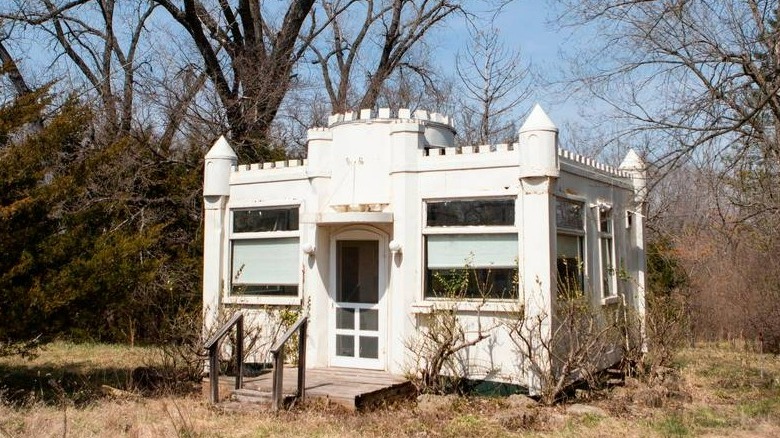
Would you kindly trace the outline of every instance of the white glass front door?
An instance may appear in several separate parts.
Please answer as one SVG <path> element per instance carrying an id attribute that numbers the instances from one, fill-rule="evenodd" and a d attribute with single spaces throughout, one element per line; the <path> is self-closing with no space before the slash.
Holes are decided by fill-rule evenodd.
<path id="1" fill-rule="evenodd" d="M 333 332 L 332 365 L 339 366 L 379 369 L 383 368 L 382 352 L 384 348 L 381 333 L 383 324 L 380 306 L 384 293 L 384 278 L 381 271 L 382 261 L 379 240 L 361 240 L 337 239 L 335 243 L 336 267 L 334 299 Z"/>

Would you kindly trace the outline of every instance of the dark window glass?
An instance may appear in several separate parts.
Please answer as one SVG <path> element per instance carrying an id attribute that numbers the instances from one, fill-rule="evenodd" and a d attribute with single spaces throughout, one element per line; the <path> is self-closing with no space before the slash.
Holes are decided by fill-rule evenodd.
<path id="1" fill-rule="evenodd" d="M 612 238 L 601 238 L 602 276 L 602 292 L 604 297 L 606 297 L 614 295 L 612 288 L 612 277 L 614 276 L 615 272 L 612 249 Z"/>
<path id="2" fill-rule="evenodd" d="M 378 350 L 378 338 L 371 336 L 359 336 L 359 357 L 362 358 L 374 359 L 378 359 L 379 355 Z"/>
<path id="3" fill-rule="evenodd" d="M 583 290 L 583 274 L 581 261 L 575 258 L 567 258 L 558 256 L 557 261 L 557 280 L 558 294 L 562 296 L 581 293 Z"/>
<path id="4" fill-rule="evenodd" d="M 517 298 L 517 288 L 516 283 L 517 269 L 496 268 L 492 269 L 484 268 L 466 268 L 462 269 L 426 269 L 426 298 L 461 299 L 481 299 L 485 298 L 496 299 L 510 299 Z"/>
<path id="5" fill-rule="evenodd" d="M 283 231 L 291 231 L 299 229 L 298 207 L 292 208 L 269 208 L 238 210 L 233 210 L 233 232 L 237 233 L 252 232 Z"/>
<path id="6" fill-rule="evenodd" d="M 557 234 L 557 287 L 559 295 L 563 295 L 582 292 L 584 285 L 584 276 L 583 267 L 584 263 L 583 254 L 583 236 Z"/>
<path id="7" fill-rule="evenodd" d="M 584 230 L 583 208 L 583 204 L 580 202 L 559 198 L 556 201 L 556 224 L 558 228 L 564 228 L 578 230 Z"/>
<path id="8" fill-rule="evenodd" d="M 612 209 L 604 209 L 599 211 L 599 231 L 605 233 L 612 233 L 611 224 L 611 215 Z"/>
<path id="9" fill-rule="evenodd" d="M 338 356 L 355 357 L 355 340 L 354 336 L 350 335 L 336 335 L 336 355 Z"/>
<path id="10" fill-rule="evenodd" d="M 514 225 L 515 215 L 514 200 L 461 200 L 453 201 L 427 202 L 427 226 L 479 226 Z"/>
<path id="11" fill-rule="evenodd" d="M 378 241 L 338 240 L 336 247 L 338 264 L 337 277 L 337 289 L 336 298 L 338 302 L 365 303 L 377 303 L 379 299 L 378 278 Z"/>

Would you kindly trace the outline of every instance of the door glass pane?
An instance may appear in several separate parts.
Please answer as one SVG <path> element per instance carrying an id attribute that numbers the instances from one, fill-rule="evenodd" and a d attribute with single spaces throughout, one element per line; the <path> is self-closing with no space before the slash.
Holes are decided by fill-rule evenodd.
<path id="1" fill-rule="evenodd" d="M 337 258 L 338 262 L 337 277 L 337 302 L 365 303 L 378 303 L 378 241 L 362 241 L 342 240 L 337 242 Z"/>
<path id="2" fill-rule="evenodd" d="M 336 328 L 341 329 L 355 329 L 354 319 L 355 309 L 347 308 L 337 308 L 337 317 Z"/>
<path id="3" fill-rule="evenodd" d="M 360 353 L 359 357 L 363 358 L 378 359 L 378 338 L 376 337 L 360 336 L 359 339 Z"/>
<path id="4" fill-rule="evenodd" d="M 374 309 L 361 309 L 359 314 L 360 316 L 360 320 L 359 324 L 360 330 L 365 330 L 378 331 L 378 310 Z"/>
<path id="5" fill-rule="evenodd" d="M 354 357 L 355 353 L 354 337 L 350 335 L 336 335 L 336 355 L 341 356 Z"/>

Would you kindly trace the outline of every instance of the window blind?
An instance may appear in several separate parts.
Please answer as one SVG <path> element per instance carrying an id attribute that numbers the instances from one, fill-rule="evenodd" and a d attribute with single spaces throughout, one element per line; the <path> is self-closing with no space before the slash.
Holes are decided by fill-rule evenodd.
<path id="1" fill-rule="evenodd" d="M 517 266 L 518 252 L 518 242 L 516 234 L 449 234 L 445 235 L 427 235 L 427 265 L 428 269 L 462 268 L 468 265 L 475 268 L 501 267 L 508 268 L 513 268 Z"/>
<path id="2" fill-rule="evenodd" d="M 297 285 L 299 281 L 299 238 L 294 236 L 289 238 L 279 238 L 232 240 L 232 270 L 233 284 L 256 285 Z"/>

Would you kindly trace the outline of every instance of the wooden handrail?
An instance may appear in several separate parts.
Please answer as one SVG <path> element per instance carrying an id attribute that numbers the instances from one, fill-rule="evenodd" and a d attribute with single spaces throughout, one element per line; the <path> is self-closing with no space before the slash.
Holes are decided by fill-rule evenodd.
<path id="1" fill-rule="evenodd" d="M 292 336 L 299 328 L 302 324 L 308 320 L 308 315 L 303 315 L 297 319 L 295 323 L 275 342 L 271 348 L 271 353 L 278 352 L 282 347 Z"/>
<path id="2" fill-rule="evenodd" d="M 297 330 L 299 332 L 298 343 L 298 374 L 297 389 L 295 398 L 303 400 L 305 397 L 305 371 L 306 349 L 306 342 L 308 319 L 308 315 L 302 315 L 280 338 L 271 348 L 271 352 L 273 359 L 273 370 L 272 391 L 273 405 L 275 410 L 281 409 L 283 402 L 283 378 L 285 345 Z"/>
<path id="3" fill-rule="evenodd" d="M 243 314 L 240 312 L 236 312 L 226 323 L 222 325 L 218 331 L 210 338 L 204 343 L 204 349 L 209 349 L 218 342 L 225 336 L 227 332 L 238 320 L 243 318 Z"/>
<path id="4" fill-rule="evenodd" d="M 219 402 L 219 346 L 221 341 L 228 333 L 230 329 L 234 326 L 236 327 L 236 376 L 235 389 L 240 389 L 243 384 L 243 351 L 244 337 L 243 324 L 244 316 L 242 312 L 237 312 L 210 338 L 205 343 L 203 348 L 209 351 L 210 402 L 213 404 Z"/>

